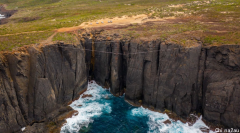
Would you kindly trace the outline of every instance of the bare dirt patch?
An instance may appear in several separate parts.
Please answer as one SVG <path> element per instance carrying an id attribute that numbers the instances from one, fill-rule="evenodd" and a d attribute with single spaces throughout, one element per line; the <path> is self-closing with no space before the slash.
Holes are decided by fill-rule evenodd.
<path id="1" fill-rule="evenodd" d="M 57 33 L 58 32 L 54 32 L 50 37 L 45 40 L 39 43 L 44 44 L 48 44 L 52 43 L 53 36 L 54 37 Z"/>
<path id="2" fill-rule="evenodd" d="M 65 28 L 61 28 L 56 30 L 58 32 L 65 32 L 74 31 L 79 29 L 92 28 L 106 27 L 123 26 L 133 24 L 142 24 L 147 22 L 156 21 L 166 21 L 168 19 L 175 19 L 175 17 L 158 18 L 154 19 L 149 18 L 149 16 L 152 14 L 146 15 L 148 14 L 139 14 L 141 15 L 131 16 L 122 16 L 121 18 L 117 17 L 110 19 L 111 18 L 100 19 L 95 21 L 91 21 L 83 23 L 82 24 L 78 26 Z"/>

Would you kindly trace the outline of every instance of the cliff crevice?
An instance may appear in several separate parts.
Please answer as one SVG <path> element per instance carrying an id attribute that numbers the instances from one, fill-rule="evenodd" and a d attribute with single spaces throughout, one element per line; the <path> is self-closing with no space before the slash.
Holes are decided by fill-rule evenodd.
<path id="1" fill-rule="evenodd" d="M 143 106 L 154 110 L 158 110 L 162 111 L 166 109 L 171 110 L 178 115 L 183 117 L 187 116 L 194 111 L 202 113 L 204 118 L 215 123 L 220 123 L 229 127 L 240 127 L 240 107 L 240 46 L 236 45 L 228 45 L 204 47 L 201 42 L 194 40 L 191 41 L 192 45 L 183 46 L 167 40 L 163 41 L 161 40 L 145 38 L 135 39 L 124 39 L 116 35 L 109 37 L 97 35 L 99 36 L 83 36 L 79 45 L 64 44 L 62 43 L 47 45 L 33 45 L 23 47 L 11 52 L 0 52 L 0 132 L 11 132 L 20 130 L 24 126 L 51 120 L 61 112 L 60 110 L 78 97 L 87 88 L 88 78 L 93 79 L 99 84 L 107 88 L 111 88 L 111 93 L 116 96 L 122 96 L 125 92 L 125 100 L 136 106 Z"/>
<path id="2" fill-rule="evenodd" d="M 24 47 L 12 52 L 5 52 L 0 54 L 0 78 L 1 85 L 0 88 L 0 132 L 7 132 L 18 131 L 23 127 L 32 123 L 36 123 L 49 120 L 53 112 L 65 106 L 74 99 L 76 99 L 87 87 L 87 75 L 85 61 L 85 52 L 80 44 L 76 45 L 65 44 L 59 43 L 59 44 L 31 46 Z"/>
<path id="3" fill-rule="evenodd" d="M 239 127 L 240 121 L 235 119 L 233 123 L 231 120 L 240 116 L 239 112 L 237 112 L 238 104 L 238 98 L 237 98 L 239 82 L 239 62 L 240 50 L 238 45 L 228 45 L 205 47 L 204 48 L 202 43 L 196 40 L 192 40 L 192 45 L 186 46 L 179 45 L 169 41 L 151 40 L 143 38 L 144 39 L 123 39 L 119 41 L 114 41 L 120 39 L 113 36 L 109 41 L 109 37 L 101 36 L 95 36 L 94 40 L 95 48 L 94 54 L 97 55 L 94 59 L 96 61 L 94 65 L 94 75 L 93 79 L 100 84 L 104 86 L 105 80 L 111 85 L 111 92 L 116 96 L 123 95 L 121 91 L 125 91 L 125 99 L 130 103 L 136 106 L 142 105 L 149 108 L 162 111 L 165 109 L 171 110 L 180 116 L 188 116 L 190 113 L 195 111 L 203 114 L 203 117 L 208 120 L 215 123 L 220 123 L 229 127 Z M 108 43 L 114 40 L 110 48 Z M 105 53 L 100 55 L 99 51 Z M 97 45 L 101 43 L 101 47 Z M 112 60 L 107 57 L 110 56 Z"/>

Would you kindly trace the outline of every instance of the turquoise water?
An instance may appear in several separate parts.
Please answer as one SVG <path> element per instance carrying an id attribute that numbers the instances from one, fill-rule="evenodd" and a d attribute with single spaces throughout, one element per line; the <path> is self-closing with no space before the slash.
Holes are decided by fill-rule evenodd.
<path id="1" fill-rule="evenodd" d="M 142 107 L 134 107 L 124 101 L 124 97 L 114 97 L 108 90 L 104 89 L 93 82 L 88 85 L 88 90 L 83 95 L 90 94 L 93 96 L 91 97 L 82 98 L 82 94 L 79 99 L 75 101 L 70 105 L 73 109 L 78 111 L 78 114 L 76 114 L 70 118 L 66 119 L 67 123 L 63 125 L 61 129 L 61 133 L 158 133 L 162 132 L 167 133 L 201 133 L 200 128 L 208 128 L 203 122 L 200 117 L 196 122 L 196 123 L 190 126 L 179 121 L 174 121 L 169 118 L 168 115 L 161 113 L 151 111 Z M 164 124 L 163 122 L 167 120 L 171 120 L 171 124 Z"/>

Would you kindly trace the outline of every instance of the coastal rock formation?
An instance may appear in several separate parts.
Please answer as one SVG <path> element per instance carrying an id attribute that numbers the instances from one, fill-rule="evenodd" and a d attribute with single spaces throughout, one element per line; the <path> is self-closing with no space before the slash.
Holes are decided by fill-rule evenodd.
<path id="1" fill-rule="evenodd" d="M 158 40 L 154 41 L 141 41 L 133 40 L 125 42 L 115 41 L 113 42 L 96 40 L 94 44 L 95 53 L 94 62 L 94 79 L 101 85 L 106 86 L 106 84 L 110 84 L 111 91 L 114 95 L 119 96 L 123 94 L 124 88 L 126 88 L 125 97 L 127 100 L 135 105 L 143 105 L 146 107 L 162 110 L 165 108 L 172 110 L 179 115 L 187 115 L 194 109 L 196 109 L 198 102 L 193 102 L 192 98 L 197 96 L 198 73 L 199 59 L 201 51 L 201 44 L 196 43 L 193 47 L 186 48 L 176 44 L 167 44 Z M 90 43 L 84 45 L 91 45 Z"/>
<path id="2" fill-rule="evenodd" d="M 125 91 L 125 99 L 130 103 L 137 106 L 144 105 L 142 106 L 157 110 L 162 110 L 166 109 L 174 111 L 177 114 L 184 117 L 195 111 L 202 113 L 204 118 L 215 123 L 220 123 L 229 127 L 240 127 L 239 110 L 239 101 L 238 97 L 240 93 L 238 90 L 240 84 L 239 80 L 240 50 L 238 45 L 227 45 L 207 47 L 203 47 L 202 43 L 198 41 L 192 41 L 190 46 L 184 46 L 165 41 L 144 39 L 136 40 L 123 40 L 119 41 L 118 38 L 110 40 L 105 37 L 98 37 L 91 39 L 91 44 L 86 39 L 82 42 L 83 46 L 94 49 L 92 53 L 86 54 L 86 60 L 88 59 L 88 66 L 92 66 L 92 78 L 100 85 L 111 88 L 111 93 L 116 96 L 121 96 Z"/>
<path id="3" fill-rule="evenodd" d="M 66 105 L 78 97 L 80 93 L 84 91 L 87 87 L 87 77 L 85 61 L 85 55 L 81 45 L 53 44 L 54 45 L 36 46 L 30 46 L 22 48 L 16 51 L 2 53 L 0 56 L 0 75 L 1 75 L 0 79 L 1 85 L 0 90 L 0 132 L 9 132 L 16 131 L 29 124 L 31 125 L 35 123 L 45 121 L 52 112 Z"/>
<path id="4" fill-rule="evenodd" d="M 224 46 L 217 46 L 206 48 L 206 60 L 204 73 L 203 88 L 203 95 L 204 93 L 203 102 L 203 109 L 204 117 L 209 120 L 212 121 L 220 122 L 225 125 L 229 127 L 240 127 L 240 45 L 226 45 Z"/>
<path id="5" fill-rule="evenodd" d="M 83 36 L 80 44 L 76 45 L 65 44 L 61 43 L 49 45 L 35 45 L 27 46 L 11 52 L 1 52 L 0 58 L 0 132 L 9 132 L 18 131 L 23 127 L 27 125 L 42 125 L 37 123 L 45 122 L 59 115 L 62 107 L 66 106 L 80 95 L 87 87 L 88 78 L 94 79 L 99 84 L 110 89 L 111 93 L 116 96 L 122 96 L 125 92 L 125 99 L 130 103 L 137 106 L 141 105 L 148 108 L 162 111 L 166 109 L 171 110 L 180 116 L 187 116 L 194 111 L 202 113 L 204 118 L 215 123 L 220 123 L 229 127 L 233 127 L 240 128 L 240 103 L 239 99 L 240 91 L 240 46 L 236 45 L 228 45 L 204 47 L 201 42 L 194 39 L 190 41 L 190 45 L 184 46 L 167 40 L 163 41 L 156 39 L 143 38 L 137 39 L 122 39 L 114 34 L 112 38 L 99 36 Z"/>

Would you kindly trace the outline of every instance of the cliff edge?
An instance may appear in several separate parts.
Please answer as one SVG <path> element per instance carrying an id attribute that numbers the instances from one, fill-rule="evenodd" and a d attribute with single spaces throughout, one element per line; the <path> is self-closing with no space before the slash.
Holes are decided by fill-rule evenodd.
<path id="1" fill-rule="evenodd" d="M 166 109 L 171 110 L 180 116 L 184 117 L 188 116 L 191 112 L 198 112 L 203 114 L 203 117 L 211 122 L 223 124 L 224 126 L 240 128 L 239 112 L 240 78 L 240 45 L 203 46 L 202 42 L 194 39 L 187 41 L 188 45 L 180 45 L 170 40 L 163 40 L 148 38 L 130 39 L 122 38 L 116 34 L 110 37 L 106 36 L 101 36 L 83 35 L 80 44 L 76 45 L 66 44 L 60 43 L 48 45 L 32 45 L 20 48 L 11 52 L 2 52 L 0 55 L 0 106 L 0 132 L 9 132 L 18 131 L 23 127 L 37 123 L 46 122 L 55 118 L 56 112 L 61 113 L 61 108 L 66 106 L 80 95 L 87 87 L 88 77 L 92 78 L 100 85 L 111 88 L 111 93 L 116 96 L 122 96 L 125 92 L 125 99 L 130 103 L 136 106 L 143 106 L 154 110 L 158 110 L 162 111 Z"/>
<path id="2" fill-rule="evenodd" d="M 116 35 L 112 35 L 107 37 L 99 35 L 94 38 L 86 38 L 82 40 L 84 47 L 93 51 L 86 54 L 86 58 L 87 68 L 92 78 L 101 85 L 107 87 L 111 87 L 111 93 L 116 96 L 121 96 L 125 92 L 125 99 L 130 103 L 136 106 L 143 106 L 152 109 L 162 111 L 166 109 L 170 110 L 183 117 L 187 116 L 192 112 L 198 112 L 203 114 L 203 117 L 211 122 L 223 124 L 224 126 L 239 128 L 240 124 L 239 116 L 240 116 L 239 110 L 240 80 L 240 45 L 203 46 L 202 42 L 194 39 L 189 41 L 189 45 L 185 46 L 177 44 L 170 40 L 164 40 L 144 38 L 136 39 L 121 39 Z"/>
<path id="3" fill-rule="evenodd" d="M 59 43 L 60 44 L 44 45 L 35 45 L 24 47 L 12 52 L 5 52 L 0 54 L 0 91 L 0 128 L 0 132 L 8 132 L 17 131 L 27 125 L 31 125 L 35 123 L 43 122 L 52 117 L 52 112 L 57 110 L 64 106 L 78 97 L 80 93 L 84 91 L 87 87 L 87 81 L 86 66 L 84 62 L 85 58 L 84 52 L 82 49 L 81 45 L 70 45 Z"/>

